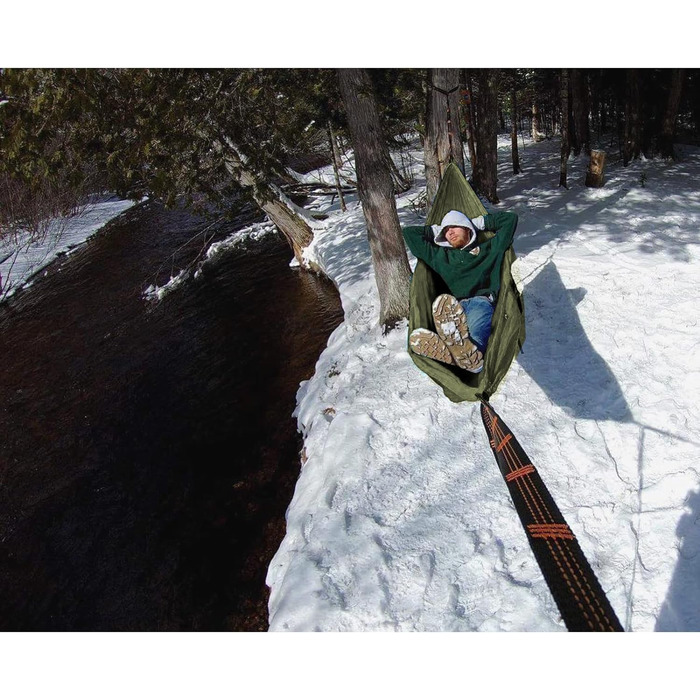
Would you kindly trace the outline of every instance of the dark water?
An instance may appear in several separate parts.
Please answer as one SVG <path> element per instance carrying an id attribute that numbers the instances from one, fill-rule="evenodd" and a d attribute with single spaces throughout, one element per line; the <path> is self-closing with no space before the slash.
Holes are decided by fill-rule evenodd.
<path id="1" fill-rule="evenodd" d="M 203 275 L 156 306 L 145 305 L 140 295 L 162 261 L 204 225 L 184 212 L 167 212 L 154 205 L 135 207 L 80 252 L 53 267 L 50 274 L 0 308 L 0 630 L 263 630 L 267 628 L 267 590 L 263 583 L 267 566 L 284 533 L 284 514 L 298 474 L 300 443 L 292 415 L 298 383 L 312 374 L 317 357 L 343 314 L 334 287 L 314 276 L 289 270 L 290 249 L 274 236 L 205 266 Z"/>

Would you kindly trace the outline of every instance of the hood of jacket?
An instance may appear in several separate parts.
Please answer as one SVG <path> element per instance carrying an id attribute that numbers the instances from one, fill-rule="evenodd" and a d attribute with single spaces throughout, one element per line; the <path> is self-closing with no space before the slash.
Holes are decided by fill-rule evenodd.
<path id="1" fill-rule="evenodd" d="M 466 228 L 471 232 L 470 239 L 467 246 L 472 244 L 476 238 L 476 230 L 471 220 L 462 212 L 455 210 L 450 210 L 443 218 L 440 224 L 431 226 L 433 233 L 435 243 L 440 246 L 447 247 L 451 247 L 444 234 L 444 229 L 450 226 L 458 226 Z"/>

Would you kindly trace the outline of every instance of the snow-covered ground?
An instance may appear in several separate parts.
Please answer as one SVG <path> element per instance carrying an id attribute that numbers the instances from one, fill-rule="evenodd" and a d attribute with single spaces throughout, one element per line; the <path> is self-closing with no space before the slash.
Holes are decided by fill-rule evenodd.
<path id="1" fill-rule="evenodd" d="M 525 448 L 570 525 L 627 631 L 700 630 L 700 329 L 697 324 L 700 299 L 700 148 L 682 147 L 679 162 L 638 161 L 625 168 L 610 152 L 604 189 L 584 188 L 585 158 L 569 160 L 569 190 L 559 189 L 559 142 L 526 143 L 520 154 L 524 174 L 512 176 L 508 139 L 499 142 L 499 205 L 490 208 L 516 211 L 520 218 L 514 245 L 519 258 L 516 274 L 524 291 L 528 336 L 523 350 L 491 402 Z M 406 352 L 406 325 L 383 337 L 378 326 L 378 300 L 361 208 L 355 199 L 344 214 L 335 207 L 307 252 L 338 285 L 346 317 L 317 363 L 315 375 L 299 387 L 296 417 L 305 441 L 305 460 L 287 516 L 287 534 L 268 569 L 270 630 L 558 631 L 564 628 L 493 459 L 476 403 L 451 404 L 438 386 L 416 368 Z M 423 186 L 420 154 L 416 151 L 416 188 L 397 200 L 402 225 L 423 223 L 410 204 Z"/>
<path id="2" fill-rule="evenodd" d="M 134 205 L 133 201 L 109 198 L 87 205 L 78 216 L 53 221 L 46 234 L 39 240 L 33 240 L 29 234 L 21 235 L 18 240 L 10 240 L 0 241 L 0 303 L 11 296 L 22 287 L 31 285 L 31 280 L 61 254 L 71 254 L 109 221 Z"/>

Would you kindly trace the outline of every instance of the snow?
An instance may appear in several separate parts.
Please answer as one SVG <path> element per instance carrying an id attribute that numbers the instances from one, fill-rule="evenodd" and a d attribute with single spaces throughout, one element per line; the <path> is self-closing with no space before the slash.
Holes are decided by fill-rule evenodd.
<path id="1" fill-rule="evenodd" d="M 525 297 L 528 340 L 491 402 L 531 457 L 578 540 L 627 631 L 700 630 L 700 444 L 699 275 L 700 149 L 683 146 L 680 161 L 643 160 L 625 167 L 609 152 L 604 189 L 584 188 L 585 159 L 569 160 L 569 190 L 559 188 L 559 142 L 525 143 L 520 154 L 525 173 L 512 176 L 508 138 L 499 141 L 499 205 L 488 208 L 517 211 L 520 220 L 514 243 L 519 259 L 515 273 Z M 406 352 L 406 324 L 383 336 L 378 326 L 379 305 L 361 208 L 355 197 L 348 197 L 348 212 L 326 206 L 329 216 L 306 252 L 339 286 L 345 321 L 333 332 L 310 380 L 300 385 L 295 416 L 304 439 L 306 456 L 287 515 L 287 533 L 268 569 L 270 631 L 564 631 L 563 623 L 532 554 L 490 450 L 476 403 L 451 404 L 438 386 L 416 368 Z M 410 206 L 424 185 L 420 152 L 415 152 L 416 187 L 396 200 L 402 225 L 422 223 L 423 217 Z M 332 170 L 315 173 L 332 183 Z"/>
<path id="2" fill-rule="evenodd" d="M 213 243 L 209 246 L 203 259 L 195 261 L 193 274 L 189 267 L 181 270 L 176 274 L 172 275 L 164 285 L 149 285 L 143 292 L 144 299 L 153 302 L 161 301 L 166 295 L 182 287 L 192 276 L 196 278 L 201 274 L 203 266 L 208 262 L 213 261 L 226 251 L 237 248 L 249 241 L 257 241 L 276 231 L 276 227 L 266 218 L 264 222 L 257 222 L 238 229 L 219 241 Z"/>
<path id="3" fill-rule="evenodd" d="M 21 288 L 31 286 L 31 279 L 45 268 L 59 255 L 72 253 L 92 236 L 110 220 L 134 205 L 133 201 L 110 198 L 108 200 L 91 203 L 79 214 L 73 217 L 54 220 L 42 240 L 35 240 L 27 233 L 21 234 L 17 240 L 0 240 L 0 303 L 8 298 Z"/>

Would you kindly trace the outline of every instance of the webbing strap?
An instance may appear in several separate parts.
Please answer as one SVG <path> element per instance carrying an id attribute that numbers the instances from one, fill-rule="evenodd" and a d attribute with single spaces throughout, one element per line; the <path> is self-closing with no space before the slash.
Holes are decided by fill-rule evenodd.
<path id="1" fill-rule="evenodd" d="M 438 92 L 442 93 L 442 94 L 447 96 L 453 92 L 457 91 L 458 90 L 460 86 L 459 84 L 453 88 L 449 90 L 444 90 L 430 83 L 430 87 Z"/>
<path id="2" fill-rule="evenodd" d="M 497 464 L 504 478 L 536 559 L 567 627 L 568 631 L 624 631 L 615 613 L 577 541 L 537 471 L 508 427 L 488 403 L 481 401 L 481 415 Z"/>

